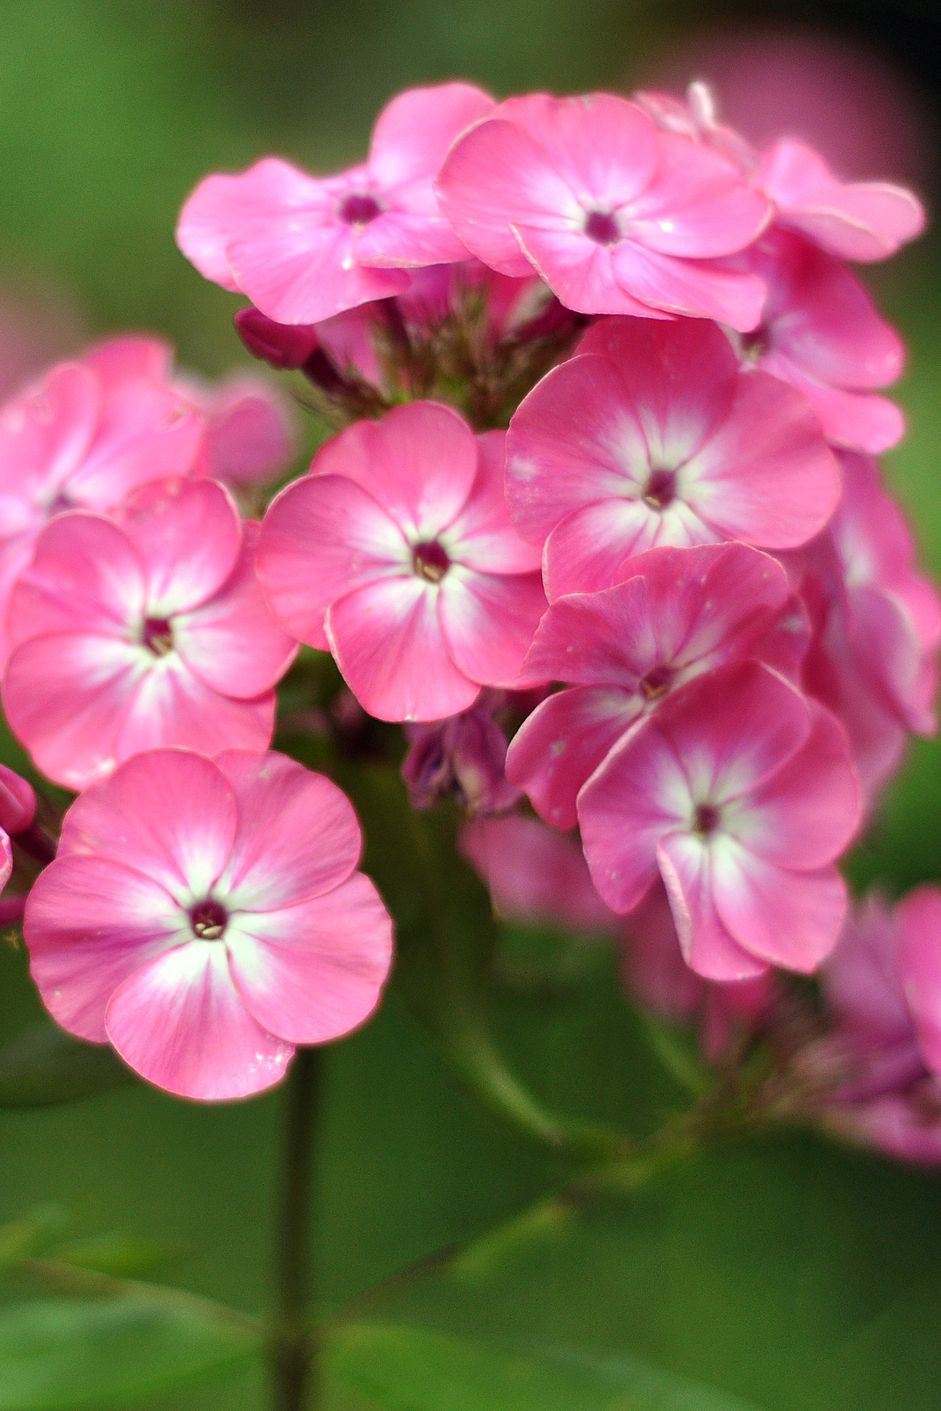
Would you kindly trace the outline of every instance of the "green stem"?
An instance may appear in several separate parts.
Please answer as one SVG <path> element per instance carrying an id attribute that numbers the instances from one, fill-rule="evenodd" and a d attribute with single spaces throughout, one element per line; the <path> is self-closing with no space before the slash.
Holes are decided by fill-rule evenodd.
<path id="1" fill-rule="evenodd" d="M 313 1289 L 310 1250 L 310 1225 L 311 1185 L 322 1058 L 318 1048 L 301 1048 L 295 1058 L 285 1092 L 285 1116 L 283 1152 L 274 1241 L 275 1279 L 275 1310 L 270 1349 L 274 1411 L 314 1411 L 318 1403 L 317 1388 L 316 1344 L 308 1325 L 307 1315 Z"/>

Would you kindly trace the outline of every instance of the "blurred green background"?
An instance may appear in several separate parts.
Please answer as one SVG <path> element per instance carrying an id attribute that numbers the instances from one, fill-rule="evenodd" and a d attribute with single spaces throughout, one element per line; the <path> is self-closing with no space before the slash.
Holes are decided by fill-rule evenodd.
<path id="1" fill-rule="evenodd" d="M 765 104 L 764 121 L 790 96 L 800 111 L 784 128 L 817 115 L 833 150 L 863 175 L 909 175 L 930 198 L 936 187 L 937 98 L 931 4 L 681 4 L 658 0 L 469 0 L 457 8 L 428 0 L 253 3 L 221 0 L 15 0 L 0 8 L 0 338 L 30 354 L 23 320 L 53 357 L 113 329 L 150 328 L 174 339 L 183 365 L 211 373 L 247 362 L 230 328 L 234 300 L 201 280 L 176 251 L 171 233 L 182 197 L 205 171 L 241 166 L 270 150 L 326 171 L 362 153 L 377 108 L 400 87 L 464 75 L 496 90 L 650 87 L 662 78 L 725 77 L 731 102 Z M 701 1161 L 659 1183 L 627 1209 L 594 1210 L 565 1228 L 521 1238 L 494 1266 L 487 1251 L 436 1280 L 390 1293 L 387 1320 L 438 1328 L 410 1367 L 407 1348 L 377 1339 L 358 1350 L 367 1368 L 335 1405 L 408 1411 L 583 1411 L 686 1407 L 688 1411 L 926 1411 L 939 1405 L 939 1179 L 793 1137 Z M 72 1242 L 115 1233 L 155 1245 L 155 1274 L 251 1310 L 265 1305 L 269 1274 L 266 1247 L 280 1093 L 238 1106 L 202 1110 L 134 1086 L 61 1109 L 0 1113 L 0 1225 L 40 1206 Z M 328 1054 L 323 1159 L 316 1188 L 318 1299 L 331 1310 L 430 1251 L 474 1238 L 562 1180 L 564 1167 L 476 1107 L 393 996 L 375 1023 Z M 585 952 L 571 981 L 533 996 L 508 992 L 498 1000 L 502 1033 L 534 1087 L 561 1109 L 648 1129 L 682 1096 L 660 1072 L 637 1021 L 619 999 L 609 957 Z M 941 508 L 936 447 L 941 306 L 935 242 L 931 236 L 871 279 L 889 316 L 911 339 L 911 368 L 899 394 L 910 415 L 910 438 L 889 460 L 891 481 L 910 509 L 927 565 L 941 572 Z M 859 885 L 876 879 L 892 893 L 939 874 L 939 746 L 920 742 L 852 866 Z M 258 1411 L 266 1404 L 259 1370 L 241 1362 L 219 1376 L 157 1398 L 82 1402 L 181 1411 Z M 0 1041 L 39 1016 L 19 950 L 0 945 Z M 619 1400 L 616 1359 L 633 1359 L 680 1379 Z M 62 1411 L 53 1401 L 5 1399 L 0 1350 L 0 1409 Z M 470 1365 L 447 1338 L 474 1336 Z"/>

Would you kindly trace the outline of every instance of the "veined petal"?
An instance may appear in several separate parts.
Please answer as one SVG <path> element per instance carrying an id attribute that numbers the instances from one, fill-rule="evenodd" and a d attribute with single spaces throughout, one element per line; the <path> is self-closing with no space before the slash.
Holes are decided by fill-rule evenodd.
<path id="1" fill-rule="evenodd" d="M 149 616 L 163 618 L 198 607 L 219 590 L 233 572 L 242 548 L 242 529 L 238 510 L 229 492 L 222 485 L 207 479 L 168 478 L 151 482 L 138 488 L 123 501 L 116 516 L 144 565 L 147 580 Z"/>
<path id="2" fill-rule="evenodd" d="M 740 945 L 727 928 L 716 907 L 713 856 L 710 848 L 688 833 L 675 832 L 664 837 L 657 850 L 658 861 L 684 958 L 692 970 L 706 979 L 722 982 L 734 982 L 766 973 L 767 965 Z"/>
<path id="3" fill-rule="evenodd" d="M 539 573 L 513 574 L 482 573 L 453 564 L 440 585 L 437 607 L 443 636 L 448 650 L 457 667 L 473 681 L 488 685 L 513 685 L 547 604 Z"/>
<path id="4" fill-rule="evenodd" d="M 804 973 L 813 972 L 836 945 L 847 911 L 846 886 L 836 869 L 829 866 L 816 871 L 794 872 L 768 862 L 726 837 L 715 850 L 713 865 L 713 887 L 718 914 L 741 946 L 771 964 Z"/>

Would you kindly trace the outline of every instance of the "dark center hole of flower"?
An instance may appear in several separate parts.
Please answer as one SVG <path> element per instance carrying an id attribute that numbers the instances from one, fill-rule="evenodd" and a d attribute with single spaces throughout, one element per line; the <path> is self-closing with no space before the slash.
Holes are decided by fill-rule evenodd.
<path id="1" fill-rule="evenodd" d="M 698 805 L 695 811 L 693 822 L 693 831 L 703 837 L 708 837 L 716 831 L 720 822 L 720 813 L 718 808 L 711 804 L 704 803 Z"/>
<path id="2" fill-rule="evenodd" d="M 193 932 L 196 937 L 205 940 L 215 940 L 221 938 L 225 930 L 228 918 L 225 908 L 213 899 L 208 899 L 197 904 L 191 909 L 190 918 Z"/>
<path id="3" fill-rule="evenodd" d="M 364 193 L 355 193 L 346 197 L 341 206 L 339 213 L 341 220 L 352 225 L 360 225 L 368 223 L 380 214 L 381 209 L 378 203 L 371 195 Z"/>
<path id="4" fill-rule="evenodd" d="M 667 469 L 653 469 L 650 475 L 643 496 L 644 502 L 653 509 L 659 510 L 668 507 L 676 497 L 675 473 Z"/>
<path id="5" fill-rule="evenodd" d="M 667 692 L 670 686 L 672 678 L 672 673 L 667 667 L 659 666 L 652 669 L 640 682 L 640 689 L 646 700 L 651 701 L 657 700 Z"/>
<path id="6" fill-rule="evenodd" d="M 451 561 L 445 549 L 435 541 L 417 543 L 412 550 L 413 565 L 415 572 L 429 582 L 437 583 L 444 577 L 450 566 Z"/>
<path id="7" fill-rule="evenodd" d="M 48 512 L 53 515 L 65 512 L 76 508 L 77 502 L 66 493 L 60 490 L 49 503 L 48 508 Z"/>
<path id="8" fill-rule="evenodd" d="M 172 624 L 165 618 L 147 618 L 143 626 L 142 639 L 144 644 L 153 655 L 160 657 L 165 656 L 173 650 L 174 642 Z"/>
<path id="9" fill-rule="evenodd" d="M 610 213 L 596 210 L 587 213 L 584 224 L 584 233 L 593 241 L 602 245 L 608 245 L 616 242 L 620 237 L 620 232 L 614 216 Z"/>
<path id="10" fill-rule="evenodd" d="M 750 362 L 758 362 L 768 349 L 770 340 L 767 327 L 760 325 L 756 329 L 740 335 L 740 345 L 744 358 Z"/>

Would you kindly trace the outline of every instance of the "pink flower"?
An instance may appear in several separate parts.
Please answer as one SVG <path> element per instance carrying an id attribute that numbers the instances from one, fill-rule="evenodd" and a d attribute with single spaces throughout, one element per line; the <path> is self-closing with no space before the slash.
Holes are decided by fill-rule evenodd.
<path id="1" fill-rule="evenodd" d="M 184 205 L 177 230 L 178 246 L 204 276 L 226 289 L 243 292 L 267 317 L 284 324 L 312 324 L 362 303 L 400 293 L 410 283 L 406 269 L 467 258 L 465 249 L 439 211 L 431 183 L 453 139 L 492 108 L 493 100 L 479 89 L 461 82 L 400 93 L 378 116 L 367 161 L 329 178 L 314 178 L 278 158 L 266 157 L 238 175 L 216 174 L 203 179 Z"/>
<path id="2" fill-rule="evenodd" d="M 514 738 L 507 759 L 508 777 L 527 794 L 543 820 L 558 828 L 576 826 L 576 797 L 581 786 L 633 723 L 694 677 L 729 660 L 753 656 L 794 674 L 804 645 L 800 613 L 786 610 L 791 594 L 786 574 L 775 559 L 738 543 L 685 549 L 657 549 L 631 560 L 625 567 L 626 581 L 593 594 L 574 594 L 556 599 L 542 620 L 521 672 L 526 679 L 566 682 L 572 687 L 550 696 L 535 708 Z"/>
<path id="3" fill-rule="evenodd" d="M 294 646 L 270 615 L 253 570 L 255 525 L 243 526 L 229 494 L 215 482 L 166 479 L 138 488 L 109 519 L 84 512 L 59 516 L 41 533 L 31 565 L 14 588 L 9 615 L 13 646 L 3 685 L 3 704 L 11 726 L 49 778 L 78 790 L 134 753 L 162 745 L 179 745 L 213 754 L 220 746 L 262 749 L 270 743 L 274 712 L 274 686 L 293 656 Z"/>
<path id="4" fill-rule="evenodd" d="M 832 1029 L 801 1061 L 810 1076 L 825 1082 L 822 1109 L 826 1124 L 847 1136 L 907 1161 L 941 1163 L 941 1085 L 938 1080 L 941 1051 L 932 1049 L 932 1032 L 936 1037 L 941 989 L 932 990 L 932 978 L 941 930 L 941 891 L 925 886 L 908 895 L 893 911 L 878 895 L 870 896 L 851 913 L 838 946 L 820 973 Z"/>
<path id="5" fill-rule="evenodd" d="M 873 391 L 896 381 L 904 367 L 904 348 L 896 332 L 880 318 L 867 291 L 841 263 L 794 234 L 775 229 L 735 262 L 761 275 L 769 291 L 761 325 L 743 339 L 744 356 L 759 367 L 791 384 L 809 400 L 820 417 L 828 441 L 867 452 L 879 452 L 896 444 L 904 433 L 904 417 L 898 406 Z"/>
<path id="6" fill-rule="evenodd" d="M 586 314 L 630 314 L 662 319 L 678 314 L 717 319 L 743 331 L 757 323 L 764 294 L 760 280 L 715 267 L 710 260 L 739 251 L 756 238 L 768 220 L 767 202 L 726 159 L 677 134 L 660 131 L 651 117 L 635 104 L 602 93 L 580 98 L 553 98 L 543 94 L 511 99 L 455 142 L 437 181 L 442 208 L 466 246 L 485 263 L 508 276 L 537 270 L 565 306 Z"/>
<path id="7" fill-rule="evenodd" d="M 0 827 L 0 890 L 2 890 L 11 875 L 13 862 L 12 855 L 12 849 L 9 837 L 4 828 Z"/>
<path id="8" fill-rule="evenodd" d="M 507 441 L 507 500 L 521 536 L 545 547 L 544 574 L 548 597 L 609 586 L 622 573 L 624 561 L 648 548 L 738 539 L 763 548 L 783 549 L 804 543 L 824 527 L 839 498 L 841 476 L 814 413 L 803 397 L 766 373 L 742 370 L 727 339 L 716 326 L 688 321 L 667 325 L 613 318 L 593 326 L 579 347 L 579 355 L 549 372 L 525 399 L 512 420 Z"/>
<path id="9" fill-rule="evenodd" d="M 154 339 L 128 337 L 112 339 L 89 350 L 79 361 L 60 364 L 0 410 L 0 663 L 5 655 L 5 610 L 12 583 L 28 562 L 35 540 L 52 515 L 73 508 L 109 509 L 134 486 L 163 475 L 189 473 L 194 467 L 203 434 L 203 418 L 169 378 L 170 351 Z"/>
<path id="10" fill-rule="evenodd" d="M 458 415 L 439 403 L 416 402 L 395 409 L 377 423 L 360 421 L 319 451 L 308 476 L 282 490 L 265 517 L 259 547 L 258 570 L 271 606 L 285 627 L 300 641 L 332 651 L 347 684 L 367 711 L 380 719 L 428 721 L 454 714 L 473 704 L 481 685 L 512 685 L 546 604 L 537 569 L 539 554 L 513 532 L 503 495 L 503 436 L 494 432 L 477 439 Z"/>
<path id="11" fill-rule="evenodd" d="M 153 750 L 137 756 L 85 791 L 65 815 L 58 857 L 41 874 L 28 899 L 24 928 L 33 977 L 52 1016 L 68 1031 L 91 1042 L 111 1042 L 125 1062 L 148 1081 L 177 1095 L 204 1100 L 235 1099 L 263 1090 L 281 1078 L 297 1044 L 317 1044 L 336 1039 L 366 1021 L 378 1002 L 391 962 L 391 922 L 371 881 L 356 870 L 361 848 L 361 833 L 350 802 L 329 780 L 276 753 L 225 751 L 213 761 L 183 750 Z"/>
<path id="12" fill-rule="evenodd" d="M 466 825 L 460 835 L 459 848 L 490 890 L 495 911 L 505 919 L 525 925 L 541 925 L 576 934 L 601 935 L 612 933 L 616 920 L 593 886 L 584 858 L 575 837 L 553 832 L 534 819 L 513 815 L 501 818 L 476 819 Z"/>
<path id="13" fill-rule="evenodd" d="M 834 946 L 846 911 L 845 889 L 833 863 L 851 839 L 859 818 L 859 793 L 843 729 L 829 712 L 807 700 L 768 667 L 750 662 L 729 665 L 700 677 L 629 732 L 582 789 L 577 805 L 584 847 L 596 887 L 612 909 L 626 914 L 642 900 L 660 874 L 666 887 L 684 956 L 692 969 L 709 980 L 739 980 L 762 972 L 770 964 L 801 971 L 812 971 Z"/>
<path id="14" fill-rule="evenodd" d="M 452 794 L 470 815 L 503 813 L 519 801 L 520 793 L 508 781 L 505 774 L 507 738 L 498 716 L 505 714 L 510 698 L 506 693 L 487 691 L 469 709 L 442 721 L 406 726 L 408 749 L 401 770 L 413 809 L 426 810 Z"/>
<path id="15" fill-rule="evenodd" d="M 206 417 L 205 441 L 197 469 L 208 476 L 238 487 L 270 481 L 286 469 L 294 450 L 296 431 L 289 405 L 281 394 L 262 378 L 236 373 L 214 385 L 200 386 L 191 378 L 186 384 L 195 402 L 202 407 Z"/>
<path id="16" fill-rule="evenodd" d="M 922 232 L 925 221 L 924 210 L 915 196 L 905 188 L 882 182 L 842 182 L 836 178 L 822 157 L 805 143 L 783 138 L 764 151 L 754 180 L 775 204 L 777 223 L 798 231 L 832 255 L 865 263 L 885 259 Z"/>
<path id="17" fill-rule="evenodd" d="M 35 819 L 37 804 L 35 793 L 30 784 L 11 769 L 0 763 L 0 827 L 8 834 L 16 834 L 28 829 Z"/>

